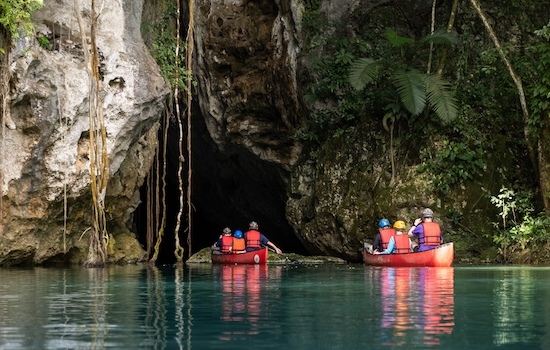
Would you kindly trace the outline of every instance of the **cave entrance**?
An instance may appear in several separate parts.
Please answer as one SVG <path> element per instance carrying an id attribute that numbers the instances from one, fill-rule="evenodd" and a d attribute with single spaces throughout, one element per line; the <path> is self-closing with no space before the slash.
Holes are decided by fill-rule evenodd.
<path id="1" fill-rule="evenodd" d="M 192 122 L 192 205 L 191 254 L 213 244 L 225 226 L 229 226 L 233 231 L 239 229 L 244 232 L 252 220 L 259 223 L 261 232 L 283 250 L 301 254 L 307 254 L 306 249 L 296 236 L 285 215 L 286 189 L 284 178 L 289 176 L 276 165 L 261 160 L 242 146 L 234 145 L 226 145 L 222 153 L 211 138 L 201 115 L 194 115 Z M 157 260 L 157 264 L 171 264 L 176 262 L 175 252 L 175 232 L 180 202 L 180 195 L 178 175 L 179 145 L 179 127 L 172 118 L 168 125 L 165 167 L 165 204 L 166 222 Z M 150 241 L 151 232 L 155 232 L 163 210 L 162 198 L 162 189 L 156 186 L 157 181 L 161 182 L 164 165 L 156 161 L 148 179 L 141 189 L 141 203 L 135 213 L 135 225 L 139 240 L 145 249 L 155 243 Z M 188 258 L 187 235 L 187 206 L 182 213 L 179 234 L 180 243 L 185 249 L 184 260 Z M 184 183 L 183 201 L 186 206 L 187 164 L 184 163 L 182 176 Z M 159 133 L 159 145 L 163 146 L 164 134 L 164 125 L 160 126 Z M 149 212 L 153 212 L 152 219 L 147 219 Z M 156 175 L 157 167 L 161 168 L 160 173 Z M 155 250 L 150 249 L 149 259 Z M 184 150 L 188 141 L 183 140 Z"/>

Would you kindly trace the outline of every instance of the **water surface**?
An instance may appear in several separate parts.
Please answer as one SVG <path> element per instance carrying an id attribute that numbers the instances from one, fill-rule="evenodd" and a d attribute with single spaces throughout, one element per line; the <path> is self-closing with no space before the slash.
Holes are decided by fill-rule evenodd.
<path id="1" fill-rule="evenodd" d="M 106 269 L 60 268 L 0 269 L 0 349 L 280 349 L 378 349 L 395 348 L 418 349 L 550 349 L 550 268 L 516 267 L 388 268 L 376 268 L 359 265 L 281 266 L 243 266 L 201 265 L 181 268 L 150 268 L 142 266 L 111 267 Z"/>

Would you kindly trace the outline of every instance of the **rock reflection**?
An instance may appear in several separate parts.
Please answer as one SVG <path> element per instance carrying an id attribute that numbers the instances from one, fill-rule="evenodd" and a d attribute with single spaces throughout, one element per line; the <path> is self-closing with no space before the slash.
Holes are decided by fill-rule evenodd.
<path id="1" fill-rule="evenodd" d="M 448 268 L 388 268 L 378 269 L 381 289 L 381 301 L 382 311 L 381 324 L 385 344 L 395 346 L 403 346 L 414 338 L 415 342 L 420 342 L 427 345 L 440 345 L 440 336 L 447 334 L 451 334 L 454 327 L 454 267 Z"/>

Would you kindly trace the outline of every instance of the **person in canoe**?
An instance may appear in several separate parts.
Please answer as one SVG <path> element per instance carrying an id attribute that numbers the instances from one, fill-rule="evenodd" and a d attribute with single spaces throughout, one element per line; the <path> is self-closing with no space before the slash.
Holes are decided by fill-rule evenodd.
<path id="1" fill-rule="evenodd" d="M 389 242 L 386 249 L 382 251 L 374 251 L 373 254 L 382 254 L 405 253 L 409 253 L 413 251 L 413 243 L 410 239 L 407 233 L 405 232 L 406 226 L 405 221 L 399 220 L 394 223 L 393 227 L 395 230 L 395 235 L 390 237 Z"/>
<path id="2" fill-rule="evenodd" d="M 244 237 L 246 242 L 246 251 L 251 251 L 260 249 L 266 246 L 270 247 L 278 254 L 282 254 L 282 250 L 278 248 L 275 244 L 268 240 L 264 235 L 260 233 L 258 224 L 253 220 L 249 225 L 249 230 L 245 233 Z"/>
<path id="3" fill-rule="evenodd" d="M 233 253 L 241 253 L 246 251 L 246 242 L 241 231 L 237 229 L 234 233 L 233 236 Z"/>
<path id="4" fill-rule="evenodd" d="M 364 247 L 368 252 L 372 253 L 377 252 L 381 252 L 387 249 L 391 237 L 395 235 L 396 233 L 395 229 L 392 228 L 389 219 L 384 218 L 379 221 L 379 229 L 375 237 L 372 245 L 368 244 L 369 243 L 364 243 Z"/>
<path id="5" fill-rule="evenodd" d="M 222 232 L 222 233 L 218 239 L 214 244 L 211 249 L 214 250 L 218 251 L 222 253 L 232 253 L 233 249 L 233 237 L 231 229 L 229 227 L 225 227 Z"/>
<path id="6" fill-rule="evenodd" d="M 419 251 L 424 251 L 428 250 L 433 249 L 439 246 L 443 243 L 443 238 L 440 226 L 439 224 L 433 221 L 433 211 L 429 208 L 425 208 L 421 214 L 421 218 L 417 218 L 408 233 L 408 237 L 417 237 L 419 244 Z"/>

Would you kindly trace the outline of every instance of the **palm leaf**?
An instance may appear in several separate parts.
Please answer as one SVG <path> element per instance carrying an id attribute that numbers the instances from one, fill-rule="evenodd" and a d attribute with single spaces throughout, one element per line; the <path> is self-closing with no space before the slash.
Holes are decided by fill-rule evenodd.
<path id="1" fill-rule="evenodd" d="M 367 84 L 371 83 L 377 79 L 379 71 L 380 66 L 380 62 L 374 60 L 370 58 L 360 58 L 355 61 L 351 64 L 350 71 L 348 79 L 351 85 L 357 90 L 362 90 Z"/>
<path id="2" fill-rule="evenodd" d="M 450 88 L 450 84 L 437 75 L 428 75 L 426 78 L 426 87 L 428 103 L 442 120 L 446 121 L 450 121 L 456 118 L 458 110 L 457 106 L 457 102 L 453 93 Z"/>
<path id="3" fill-rule="evenodd" d="M 433 33 L 427 36 L 420 40 L 420 43 L 432 43 L 438 45 L 453 45 L 457 42 L 457 38 L 455 34 L 444 29 L 438 29 Z"/>
<path id="4" fill-rule="evenodd" d="M 393 80 L 400 98 L 403 104 L 408 111 L 415 116 L 421 113 L 425 107 L 426 103 L 425 82 L 422 73 L 416 70 L 412 70 L 408 71 L 399 71 L 394 74 Z"/>
<path id="5" fill-rule="evenodd" d="M 399 36 L 393 29 L 387 29 L 385 32 L 386 39 L 394 46 L 396 47 L 400 47 L 410 43 L 413 43 L 413 39 L 406 37 Z"/>

